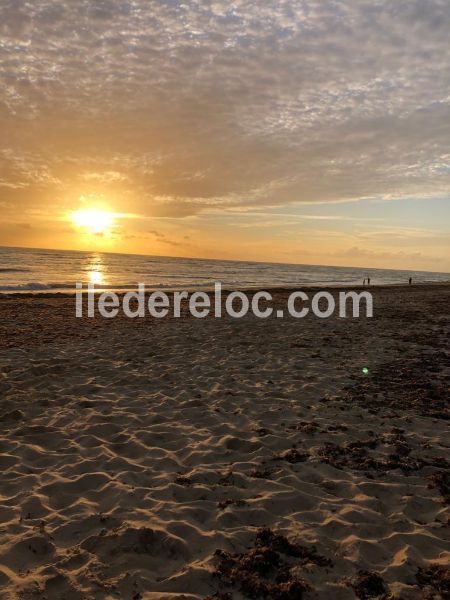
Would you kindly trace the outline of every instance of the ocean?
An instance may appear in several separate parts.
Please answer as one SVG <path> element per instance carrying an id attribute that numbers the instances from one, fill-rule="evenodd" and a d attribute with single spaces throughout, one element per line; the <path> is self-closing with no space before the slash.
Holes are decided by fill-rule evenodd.
<path id="1" fill-rule="evenodd" d="M 414 283 L 450 282 L 450 273 L 327 266 L 184 258 L 76 251 L 53 250 L 0 247 L 0 292 L 68 292 L 74 289 L 77 281 L 87 285 L 90 281 L 99 289 L 125 290 L 134 289 L 139 282 L 145 283 L 147 289 L 183 289 L 212 288 L 217 280 L 225 287 L 242 288 L 248 287 L 303 286 L 319 284 L 336 285 L 346 285 L 361 284 L 364 278 L 370 277 L 372 285 L 407 283 L 410 276 Z"/>

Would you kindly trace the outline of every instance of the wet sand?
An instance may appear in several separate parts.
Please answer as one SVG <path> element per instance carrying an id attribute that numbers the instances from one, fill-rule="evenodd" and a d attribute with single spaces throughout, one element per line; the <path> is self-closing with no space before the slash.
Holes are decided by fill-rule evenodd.
<path id="1" fill-rule="evenodd" d="M 111 599 L 214 598 L 343 599 L 380 597 L 405 599 L 449 598 L 448 463 L 450 285 L 374 288 L 374 318 L 242 319 L 76 319 L 73 297 L 0 297 L 0 597 L 5 598 Z M 289 292 L 277 290 L 276 299 L 282 306 Z"/>

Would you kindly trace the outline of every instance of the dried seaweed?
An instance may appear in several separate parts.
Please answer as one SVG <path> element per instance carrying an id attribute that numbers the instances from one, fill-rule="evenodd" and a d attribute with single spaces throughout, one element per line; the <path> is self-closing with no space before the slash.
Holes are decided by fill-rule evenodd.
<path id="1" fill-rule="evenodd" d="M 253 547 L 242 553 L 229 553 L 219 549 L 215 553 L 215 557 L 219 562 L 214 574 L 225 586 L 237 589 L 251 599 L 268 598 L 275 600 L 301 600 L 305 591 L 312 590 L 312 586 L 297 573 L 299 567 L 312 564 L 322 567 L 329 567 L 333 565 L 332 561 L 318 554 L 314 549 L 289 541 L 286 536 L 275 533 L 271 530 L 266 528 L 258 531 Z"/>

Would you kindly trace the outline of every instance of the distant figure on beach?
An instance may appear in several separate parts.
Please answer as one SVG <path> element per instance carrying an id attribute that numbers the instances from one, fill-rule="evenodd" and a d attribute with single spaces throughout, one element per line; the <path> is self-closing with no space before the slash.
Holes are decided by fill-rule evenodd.
<path id="1" fill-rule="evenodd" d="M 412 283 L 412 277 L 409 277 L 409 285 L 413 284 Z"/>
<path id="2" fill-rule="evenodd" d="M 365 286 L 366 280 L 365 278 L 363 281 L 363 286 Z"/>
<path id="3" fill-rule="evenodd" d="M 370 285 L 370 278 L 367 279 L 367 284 Z"/>

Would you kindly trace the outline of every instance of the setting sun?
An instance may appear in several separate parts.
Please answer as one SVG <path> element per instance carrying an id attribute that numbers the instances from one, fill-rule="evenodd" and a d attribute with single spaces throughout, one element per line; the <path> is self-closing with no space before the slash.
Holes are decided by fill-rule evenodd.
<path id="1" fill-rule="evenodd" d="M 77 227 L 84 228 L 90 233 L 95 234 L 103 234 L 110 230 L 114 223 L 115 214 L 114 213 L 99 209 L 91 208 L 93 209 L 85 209 L 74 212 L 71 216 L 73 222 Z"/>

